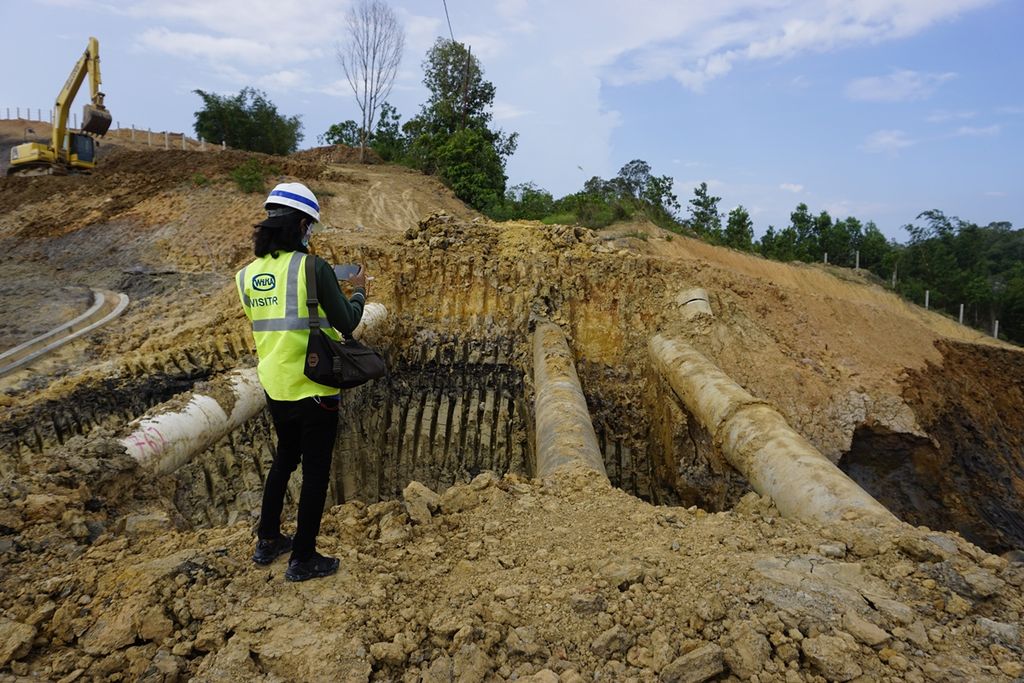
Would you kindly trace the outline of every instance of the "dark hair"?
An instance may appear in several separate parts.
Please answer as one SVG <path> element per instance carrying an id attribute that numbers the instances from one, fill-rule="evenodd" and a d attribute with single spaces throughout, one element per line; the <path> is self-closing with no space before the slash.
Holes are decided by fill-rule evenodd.
<path id="1" fill-rule="evenodd" d="M 306 252 L 307 248 L 301 244 L 305 230 L 302 220 L 307 217 L 301 212 L 294 210 L 287 214 L 270 218 L 254 226 L 252 237 L 255 255 L 259 257 L 263 257 L 274 252 L 283 251 L 287 252 L 296 251 Z"/>

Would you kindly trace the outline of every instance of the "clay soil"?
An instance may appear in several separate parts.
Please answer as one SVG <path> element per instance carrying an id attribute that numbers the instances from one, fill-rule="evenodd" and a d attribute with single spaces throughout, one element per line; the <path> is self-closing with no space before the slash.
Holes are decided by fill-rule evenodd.
<path id="1" fill-rule="evenodd" d="M 903 681 L 1015 680 L 1024 675 L 1022 627 L 1024 568 L 1010 551 L 1024 547 L 1024 438 L 1021 352 L 900 300 L 852 271 L 770 262 L 641 226 L 606 232 L 522 222 L 492 224 L 464 206 L 433 178 L 384 164 L 358 165 L 321 150 L 280 159 L 231 151 L 149 150 L 111 144 L 93 176 L 0 179 L 0 246 L 5 252 L 0 351 L 82 312 L 92 287 L 127 293 L 133 302 L 120 319 L 0 383 L 0 679 L 103 680 L 704 681 Z M 319 549 L 342 559 L 339 575 L 301 585 L 283 581 L 284 557 L 266 569 L 251 564 L 253 514 L 272 437 L 262 416 L 168 478 L 142 471 L 116 444 L 130 419 L 252 360 L 252 343 L 234 291 L 233 274 L 250 259 L 249 232 L 261 215 L 262 195 L 241 193 L 229 172 L 251 157 L 284 178 L 306 181 L 323 202 L 327 229 L 313 239 L 317 252 L 332 262 L 362 261 L 375 277 L 370 298 L 388 306 L 389 323 L 376 340 L 407 375 L 376 394 L 351 394 L 361 409 L 378 411 L 404 391 L 389 419 L 437 425 L 424 405 L 474 406 L 463 423 L 490 435 L 506 419 L 497 404 L 528 417 L 531 401 L 529 345 L 531 323 L 542 316 L 563 326 L 575 356 L 612 481 L 580 469 L 544 481 L 531 479 L 528 455 L 498 469 L 478 452 L 487 439 L 464 439 L 466 452 L 435 465 L 417 460 L 402 470 L 413 436 L 378 454 L 389 489 L 346 498 L 333 488 Z M 800 433 L 909 523 L 883 529 L 843 521 L 824 527 L 784 518 L 729 469 L 646 363 L 646 339 L 656 331 L 686 338 L 751 393 L 773 404 Z M 708 289 L 716 317 L 684 325 L 674 299 L 682 288 Z M 510 443 L 529 443 L 529 419 L 505 431 Z M 470 386 L 457 400 L 438 377 Z"/>

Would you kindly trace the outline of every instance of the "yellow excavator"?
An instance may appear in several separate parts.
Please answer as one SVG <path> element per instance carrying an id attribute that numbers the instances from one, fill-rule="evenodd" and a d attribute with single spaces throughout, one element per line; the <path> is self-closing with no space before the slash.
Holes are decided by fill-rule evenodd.
<path id="1" fill-rule="evenodd" d="M 30 142 L 13 147 L 10 154 L 10 166 L 7 171 L 7 175 L 35 175 L 79 173 L 88 173 L 95 165 L 95 143 L 89 133 L 101 136 L 105 134 L 111 125 L 112 117 L 103 104 L 104 95 L 99 89 L 101 83 L 98 40 L 90 36 L 87 48 L 76 64 L 56 100 L 50 145 Z M 81 132 L 72 132 L 67 129 L 69 109 L 87 73 L 90 81 L 91 102 L 84 107 Z"/>

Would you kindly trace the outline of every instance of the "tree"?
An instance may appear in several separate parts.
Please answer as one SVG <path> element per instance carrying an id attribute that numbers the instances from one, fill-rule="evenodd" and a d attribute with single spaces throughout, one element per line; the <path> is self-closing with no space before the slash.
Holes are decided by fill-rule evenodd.
<path id="1" fill-rule="evenodd" d="M 424 83 L 430 94 L 417 116 L 411 119 L 402 127 L 408 141 L 407 160 L 413 166 L 431 174 L 437 174 L 455 190 L 455 181 L 460 187 L 455 193 L 479 210 L 488 210 L 500 204 L 505 192 L 505 162 L 516 148 L 517 133 L 508 134 L 489 128 L 495 91 L 494 85 L 484 79 L 481 64 L 463 44 L 439 37 L 424 60 Z M 467 159 L 473 159 L 485 165 L 474 171 L 464 166 Z M 488 146 L 491 152 L 483 150 L 481 144 Z M 459 168 L 448 168 L 452 163 Z"/>
<path id="2" fill-rule="evenodd" d="M 360 128 L 360 162 L 365 161 L 365 150 L 376 123 L 377 110 L 391 92 L 404 47 L 404 32 L 393 10 L 381 0 L 358 0 L 347 13 L 345 30 L 348 40 L 344 47 L 338 47 L 337 56 L 349 84 L 352 89 L 362 116 Z"/>
<path id="3" fill-rule="evenodd" d="M 323 135 L 319 136 L 320 142 L 332 145 L 342 144 L 351 147 L 358 147 L 363 137 L 363 136 L 358 124 L 353 120 L 347 120 L 341 123 L 332 125 Z"/>
<path id="4" fill-rule="evenodd" d="M 730 211 L 723 239 L 725 245 L 734 248 L 746 251 L 752 250 L 753 236 L 753 225 L 748 212 L 743 206 L 739 205 Z"/>
<path id="5" fill-rule="evenodd" d="M 795 258 L 808 262 L 818 260 L 822 257 L 818 252 L 818 246 L 815 231 L 814 219 L 805 203 L 800 203 L 791 214 L 791 222 L 790 226 L 795 234 Z"/>
<path id="6" fill-rule="evenodd" d="M 717 208 L 721 198 L 708 194 L 707 182 L 703 182 L 694 189 L 694 198 L 689 200 L 690 225 L 702 237 L 718 242 L 722 241 L 722 234 L 721 215 Z"/>
<path id="7" fill-rule="evenodd" d="M 203 99 L 203 108 L 195 113 L 194 130 L 199 137 L 215 142 L 222 141 L 234 148 L 271 154 L 287 154 L 295 152 L 302 137 L 300 116 L 289 117 L 278 114 L 276 107 L 262 91 L 247 87 L 234 96 L 221 96 L 200 90 L 192 91 Z"/>
<path id="8" fill-rule="evenodd" d="M 400 116 L 391 104 L 384 102 L 381 106 L 379 120 L 371 138 L 371 146 L 384 161 L 395 161 L 401 159 L 406 154 L 407 142 L 401 131 Z"/>

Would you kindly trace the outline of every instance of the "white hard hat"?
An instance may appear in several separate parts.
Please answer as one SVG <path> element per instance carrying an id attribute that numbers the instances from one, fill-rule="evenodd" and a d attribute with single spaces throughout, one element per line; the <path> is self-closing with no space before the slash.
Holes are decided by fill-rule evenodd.
<path id="1" fill-rule="evenodd" d="M 316 222 L 320 222 L 320 206 L 314 194 L 303 183 L 280 183 L 272 189 L 265 202 L 265 207 L 269 210 L 272 205 L 289 207 L 300 211 L 310 216 Z"/>

